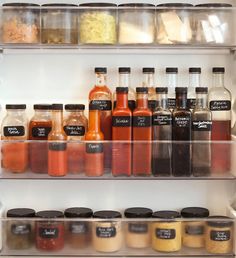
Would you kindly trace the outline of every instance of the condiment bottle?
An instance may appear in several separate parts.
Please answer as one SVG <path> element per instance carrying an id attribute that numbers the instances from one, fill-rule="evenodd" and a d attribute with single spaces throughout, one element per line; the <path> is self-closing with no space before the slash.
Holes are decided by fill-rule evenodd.
<path id="1" fill-rule="evenodd" d="M 67 141 L 67 136 L 64 131 L 63 126 L 63 105 L 61 104 L 53 104 L 52 107 L 52 129 L 48 136 L 48 142 L 49 140 L 48 149 L 48 174 L 51 176 L 59 177 L 60 176 L 64 176 L 66 175 L 68 170 L 67 163 L 67 146 L 66 139 Z"/>
<path id="2" fill-rule="evenodd" d="M 47 173 L 48 171 L 48 160 L 47 143 L 48 135 L 50 132 L 52 127 L 51 106 L 52 105 L 46 104 L 35 104 L 34 107 L 35 113 L 33 117 L 31 119 L 29 125 L 29 140 L 31 140 L 34 142 L 30 142 L 29 148 L 30 154 L 30 168 L 32 172 L 37 173 Z M 46 142 L 41 142 L 41 141 L 45 141 Z"/>
<path id="3" fill-rule="evenodd" d="M 174 176 L 191 176 L 191 142 L 190 144 L 191 138 L 191 112 L 187 106 L 187 87 L 176 87 L 176 107 L 173 112 L 173 117 L 172 138 L 173 142 L 172 147 L 172 172 Z"/>
<path id="4" fill-rule="evenodd" d="M 28 166 L 28 144 L 25 142 L 28 138 L 28 122 L 25 111 L 27 105 L 21 104 L 7 104 L 6 107 L 7 113 L 2 122 L 1 135 L 1 139 L 9 142 L 2 142 L 2 167 L 8 171 L 16 173 L 21 173 L 25 172 Z"/>
<path id="5" fill-rule="evenodd" d="M 85 139 L 85 134 L 87 131 L 88 125 L 88 121 L 84 114 L 85 106 L 86 105 L 78 104 L 69 104 L 65 105 L 65 107 L 66 112 L 67 110 L 67 115 L 63 122 L 63 127 L 69 141 L 71 141 L 67 144 L 68 164 L 68 172 L 73 173 L 80 173 L 84 172 L 85 147 L 85 145 L 82 141 Z"/>
<path id="6" fill-rule="evenodd" d="M 151 175 L 151 152 L 152 146 L 151 142 L 152 138 L 152 111 L 148 107 L 148 87 L 137 87 L 136 90 L 137 96 L 136 100 L 137 106 L 133 113 L 133 141 L 134 139 L 133 146 L 133 175 L 138 176 L 146 176 Z"/>
<path id="7" fill-rule="evenodd" d="M 101 130 L 100 125 L 100 110 L 98 110 L 97 105 L 92 105 L 94 104 L 90 103 L 89 108 L 89 122 L 88 131 L 85 135 L 86 144 L 85 163 L 85 172 L 86 176 L 91 176 L 95 177 L 98 176 L 102 176 L 104 173 L 104 146 L 102 141 L 104 140 L 104 136 Z"/>
<path id="8" fill-rule="evenodd" d="M 212 133 L 211 137 L 212 141 L 227 141 L 231 140 L 231 94 L 229 90 L 225 88 L 224 82 L 224 78 L 225 68 L 223 67 L 213 67 L 213 87 L 209 90 L 208 99 L 209 107 L 212 113 Z M 230 170 L 231 164 L 231 151 L 229 143 L 212 143 L 212 173 L 224 173 Z"/>
<path id="9" fill-rule="evenodd" d="M 174 67 L 167 67 L 166 70 L 166 76 L 168 91 L 168 108 L 171 110 L 175 109 L 176 105 L 175 88 L 178 87 L 178 68 Z"/>
<path id="10" fill-rule="evenodd" d="M 206 87 L 196 87 L 196 104 L 192 116 L 192 140 L 194 141 L 192 144 L 192 172 L 194 176 L 207 176 L 210 174 L 211 166 L 211 146 L 209 141 L 211 140 L 212 116 L 211 112 L 208 108 L 207 102 L 207 98 L 208 88 Z M 202 141 L 200 143 L 196 141 Z"/>
<path id="11" fill-rule="evenodd" d="M 123 176 L 121 175 L 130 176 L 131 174 L 131 154 L 132 146 L 131 148 L 132 132 L 132 112 L 128 106 L 128 87 L 116 87 L 117 100 L 117 104 L 112 114 L 112 137 L 113 141 L 112 148 L 112 172 L 114 176 Z M 119 142 L 124 141 L 126 142 Z"/>
<path id="12" fill-rule="evenodd" d="M 152 160 L 152 171 L 154 176 L 171 176 L 171 159 L 172 145 L 170 141 L 172 140 L 172 114 L 168 107 L 168 96 L 167 98 L 168 91 L 168 87 L 156 87 L 157 99 L 157 107 L 153 113 L 153 137 Z"/>
<path id="13" fill-rule="evenodd" d="M 193 110 L 196 104 L 196 95 L 195 90 L 197 87 L 201 87 L 201 82 L 200 78 L 201 74 L 201 68 L 199 67 L 192 67 L 190 68 L 189 69 L 189 77 L 188 94 L 188 104 L 187 104 L 189 109 L 192 110 Z"/>

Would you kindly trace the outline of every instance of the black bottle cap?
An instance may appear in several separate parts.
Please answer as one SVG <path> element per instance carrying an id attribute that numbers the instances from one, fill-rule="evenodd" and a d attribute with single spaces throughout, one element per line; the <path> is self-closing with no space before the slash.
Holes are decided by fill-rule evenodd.
<path id="1" fill-rule="evenodd" d="M 156 93 L 160 93 L 167 94 L 168 92 L 168 88 L 166 87 L 156 87 L 155 91 L 156 89 Z"/>
<path id="2" fill-rule="evenodd" d="M 199 207 L 188 207 L 181 210 L 181 216 L 184 218 L 207 218 L 209 215 L 209 210 L 205 208 Z"/>
<path id="3" fill-rule="evenodd" d="M 167 211 L 163 210 L 165 211 L 158 211 L 153 213 L 152 217 L 154 218 L 167 219 L 171 219 L 180 218 L 181 216 L 179 212 L 175 211 Z"/>
<path id="4" fill-rule="evenodd" d="M 81 104 L 66 104 L 65 106 L 65 110 L 81 110 L 81 111 L 85 110 L 85 105 Z"/>
<path id="5" fill-rule="evenodd" d="M 142 207 L 132 207 L 134 208 L 129 208 L 124 211 L 124 214 L 126 218 L 148 218 L 152 217 L 153 211 L 151 209 Z"/>
<path id="6" fill-rule="evenodd" d="M 26 217 L 35 217 L 35 210 L 27 208 L 13 208 L 15 209 L 11 209 L 7 211 L 7 217 L 20 217 L 18 218 L 23 217 L 21 218 Z"/>
<path id="7" fill-rule="evenodd" d="M 119 67 L 118 69 L 119 73 L 131 73 L 131 68 L 129 67 Z"/>
<path id="8" fill-rule="evenodd" d="M 94 72 L 95 70 L 95 74 L 96 73 L 106 74 L 107 72 L 107 68 L 105 67 L 95 67 Z"/>
<path id="9" fill-rule="evenodd" d="M 90 208 L 80 207 L 71 207 L 73 208 L 69 208 L 64 211 L 64 216 L 68 218 L 91 218 L 93 216 L 93 212 Z"/>
<path id="10" fill-rule="evenodd" d="M 111 210 L 101 210 L 103 211 L 98 211 L 93 214 L 94 219 L 95 218 L 106 219 L 121 218 L 122 218 L 122 216 L 120 212 Z"/>
<path id="11" fill-rule="evenodd" d="M 52 110 L 63 110 L 63 104 L 52 104 Z"/>
<path id="12" fill-rule="evenodd" d="M 116 87 L 116 93 L 128 93 L 128 89 L 129 91 L 128 87 Z"/>
<path id="13" fill-rule="evenodd" d="M 49 218 L 47 219 L 54 218 L 62 218 L 64 217 L 63 212 L 54 210 L 47 210 L 43 211 L 40 211 L 36 213 L 36 217 L 43 218 Z"/>
<path id="14" fill-rule="evenodd" d="M 148 87 L 136 87 L 136 93 L 148 93 Z"/>
<path id="15" fill-rule="evenodd" d="M 24 104 L 6 104 L 6 109 L 20 109 L 25 110 L 26 109 L 26 105 Z"/>
<path id="16" fill-rule="evenodd" d="M 208 221 L 207 220 L 207 224 L 210 226 L 215 227 L 220 227 L 220 228 L 232 226 L 233 225 L 233 221 L 229 221 L 230 218 L 226 216 L 211 216 L 207 218 L 212 220 Z"/>
<path id="17" fill-rule="evenodd" d="M 178 71 L 178 68 L 176 67 L 167 67 L 166 69 L 166 73 L 176 73 L 177 75 Z"/>
<path id="18" fill-rule="evenodd" d="M 225 68 L 223 67 L 213 67 L 212 70 L 213 73 L 225 73 Z"/>
<path id="19" fill-rule="evenodd" d="M 201 74 L 201 68 L 199 67 L 190 67 L 189 69 L 189 73 L 194 73 Z"/>
<path id="20" fill-rule="evenodd" d="M 205 94 L 203 93 L 207 94 L 208 92 L 208 87 L 196 87 L 195 90 L 196 93 L 202 93 Z"/>
<path id="21" fill-rule="evenodd" d="M 155 73 L 155 68 L 151 67 L 144 67 L 142 70 L 143 73 Z"/>
<path id="22" fill-rule="evenodd" d="M 36 104 L 33 106 L 34 110 L 51 110 L 52 109 L 52 105 L 50 104 Z"/>
<path id="23" fill-rule="evenodd" d="M 187 87 L 176 87 L 175 90 L 176 93 L 187 93 L 188 89 Z"/>

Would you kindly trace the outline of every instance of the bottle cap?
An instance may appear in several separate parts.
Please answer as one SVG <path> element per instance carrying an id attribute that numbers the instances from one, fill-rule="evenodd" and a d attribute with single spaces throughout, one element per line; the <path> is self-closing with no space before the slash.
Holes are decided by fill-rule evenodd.
<path id="1" fill-rule="evenodd" d="M 194 73 L 201 74 L 201 68 L 199 67 L 190 67 L 189 69 L 189 73 Z"/>
<path id="2" fill-rule="evenodd" d="M 65 110 L 83 110 L 81 111 L 85 110 L 85 105 L 81 104 L 66 104 L 65 106 Z"/>
<path id="3" fill-rule="evenodd" d="M 143 73 L 155 73 L 155 68 L 151 67 L 144 67 L 142 70 Z"/>
<path id="4" fill-rule="evenodd" d="M 168 92 L 168 88 L 166 87 L 156 87 L 155 91 L 156 89 L 156 93 L 160 93 L 167 94 Z"/>
<path id="5" fill-rule="evenodd" d="M 167 67 L 166 69 L 166 73 L 176 73 L 177 75 L 178 71 L 178 68 L 176 67 Z"/>
<path id="6" fill-rule="evenodd" d="M 225 68 L 223 67 L 213 67 L 212 70 L 213 73 L 225 73 Z"/>
<path id="7" fill-rule="evenodd" d="M 128 87 L 116 87 L 116 93 L 128 93 Z"/>
<path id="8" fill-rule="evenodd" d="M 96 67 L 95 69 L 95 73 L 97 73 L 106 74 L 107 72 L 107 68 L 105 67 Z"/>
<path id="9" fill-rule="evenodd" d="M 6 104 L 6 109 L 22 109 L 22 110 L 26 109 L 26 105 L 24 104 Z"/>
<path id="10" fill-rule="evenodd" d="M 136 93 L 148 93 L 148 87 L 137 87 L 136 89 Z"/>
<path id="11" fill-rule="evenodd" d="M 35 104 L 33 108 L 35 109 L 33 110 L 51 110 L 52 109 L 52 105 L 50 104 Z"/>
<path id="12" fill-rule="evenodd" d="M 188 89 L 187 87 L 176 87 L 175 90 L 176 93 L 187 93 Z"/>
<path id="13" fill-rule="evenodd" d="M 63 110 L 63 104 L 52 104 L 52 110 Z"/>
<path id="14" fill-rule="evenodd" d="M 118 71 L 120 72 L 118 73 L 131 73 L 131 68 L 129 67 L 119 67 Z"/>
<path id="15" fill-rule="evenodd" d="M 207 95 L 208 91 L 208 87 L 196 87 L 195 92 L 198 93 L 206 93 Z"/>

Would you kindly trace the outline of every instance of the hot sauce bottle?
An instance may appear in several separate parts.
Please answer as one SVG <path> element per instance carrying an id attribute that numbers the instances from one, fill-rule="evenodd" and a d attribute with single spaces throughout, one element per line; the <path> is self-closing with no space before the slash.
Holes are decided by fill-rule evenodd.
<path id="1" fill-rule="evenodd" d="M 112 115 L 112 137 L 113 141 L 112 150 L 112 172 L 114 176 L 131 176 L 131 150 L 132 130 L 132 112 L 129 108 L 128 103 L 128 91 L 129 91 L 128 87 L 117 87 L 116 90 L 117 99 L 117 103 Z M 126 141 L 124 142 L 118 142 L 120 141 Z"/>
<path id="2" fill-rule="evenodd" d="M 133 141 L 134 139 L 133 146 L 133 175 L 138 176 L 146 176 L 151 174 L 151 150 L 152 146 L 151 142 L 152 138 L 152 111 L 148 107 L 148 87 L 137 87 L 136 90 L 137 95 L 136 100 L 137 106 L 133 113 Z"/>
<path id="3" fill-rule="evenodd" d="M 37 173 L 47 173 L 48 171 L 48 150 L 47 152 L 48 145 L 47 143 L 48 135 L 50 132 L 52 127 L 51 106 L 52 105 L 46 104 L 35 104 L 34 107 L 35 113 L 31 120 L 30 119 L 29 128 L 29 140 L 31 140 L 34 142 L 30 142 L 29 148 L 30 154 L 30 168 L 32 172 Z"/>
<path id="4" fill-rule="evenodd" d="M 53 104 L 52 107 L 52 129 L 48 136 L 48 173 L 51 177 L 52 176 L 58 177 L 66 175 L 68 170 L 67 163 L 67 136 L 63 128 L 63 105 L 61 104 Z"/>

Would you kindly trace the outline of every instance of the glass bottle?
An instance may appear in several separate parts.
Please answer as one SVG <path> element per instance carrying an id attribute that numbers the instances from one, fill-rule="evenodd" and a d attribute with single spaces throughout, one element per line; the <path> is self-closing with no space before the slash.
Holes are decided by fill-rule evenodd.
<path id="1" fill-rule="evenodd" d="M 48 136 L 48 142 L 49 140 L 48 149 L 48 175 L 58 177 L 66 175 L 68 170 L 67 163 L 67 136 L 64 131 L 63 126 L 63 105 L 61 104 L 53 104 L 52 107 L 52 129 Z"/>
<path id="2" fill-rule="evenodd" d="M 212 113 L 212 133 L 211 137 L 212 141 L 227 141 L 231 140 L 231 94 L 228 89 L 225 88 L 224 82 L 224 78 L 225 68 L 223 67 L 214 67 L 212 71 L 213 71 L 213 87 L 209 91 L 208 97 L 208 101 L 209 107 Z M 230 170 L 231 164 L 231 153 L 230 144 L 226 143 L 212 143 L 212 173 L 224 173 Z"/>
<path id="3" fill-rule="evenodd" d="M 15 104 L 9 105 L 9 103 L 6 107 L 7 113 L 2 122 L 1 135 L 1 139 L 9 142 L 2 142 L 2 167 L 7 171 L 17 173 L 21 173 L 25 172 L 28 166 L 28 144 L 24 141 L 28 139 L 28 122 L 27 117 L 25 111 L 27 106 L 23 104 Z"/>
<path id="4" fill-rule="evenodd" d="M 196 87 L 196 104 L 192 116 L 192 140 L 194 141 L 192 144 L 192 172 L 194 176 L 207 176 L 210 174 L 211 164 L 211 146 L 209 141 L 211 140 L 212 116 L 211 112 L 208 108 L 207 98 L 208 88 L 206 87 Z M 202 142 L 196 142 L 200 140 Z"/>
<path id="5" fill-rule="evenodd" d="M 66 112 L 67 110 L 67 115 L 63 123 L 63 127 L 69 141 L 70 141 L 67 146 L 68 160 L 68 172 L 75 173 L 80 173 L 84 172 L 85 144 L 82 142 L 85 138 L 85 134 L 87 131 L 88 123 L 87 119 L 84 114 L 85 106 L 86 105 L 78 104 L 69 104 L 65 105 L 65 107 Z"/>
<path id="6" fill-rule="evenodd" d="M 30 168 L 33 173 L 47 173 L 48 171 L 48 160 L 47 143 L 48 135 L 50 132 L 52 127 L 51 106 L 52 105 L 46 104 L 35 104 L 34 107 L 35 113 L 33 117 L 31 119 L 29 125 L 29 140 L 31 140 L 34 142 L 30 142 L 29 148 L 30 160 Z"/>
<path id="7" fill-rule="evenodd" d="M 129 91 L 128 87 L 116 87 L 117 100 L 117 104 L 112 114 L 112 138 L 113 142 L 112 147 L 112 172 L 114 176 L 131 176 L 131 152 L 132 148 L 131 144 L 132 136 L 132 112 L 129 108 L 128 103 L 128 91 Z M 118 142 L 120 141 L 126 141 L 124 142 Z"/>
<path id="8" fill-rule="evenodd" d="M 201 83 L 200 79 L 201 73 L 201 68 L 199 67 L 193 67 L 189 68 L 189 78 L 188 95 L 188 107 L 191 111 L 192 110 L 195 108 L 196 102 L 196 95 L 195 90 L 197 87 L 201 87 Z"/>
<path id="9" fill-rule="evenodd" d="M 166 70 L 167 85 L 168 89 L 168 108 L 171 110 L 175 109 L 176 105 L 176 100 L 175 89 L 178 85 L 178 68 L 174 67 L 167 67 Z"/>
<path id="10" fill-rule="evenodd" d="M 153 113 L 153 138 L 152 163 L 152 172 L 154 176 L 171 176 L 171 160 L 172 146 L 171 142 L 172 136 L 172 114 L 168 107 L 168 87 L 157 87 L 156 92 L 158 97 L 157 101 L 158 105 Z"/>
<path id="11" fill-rule="evenodd" d="M 191 176 L 191 142 L 190 144 L 191 138 L 191 112 L 187 106 L 187 87 L 176 87 L 176 107 L 173 112 L 173 119 L 172 138 L 173 142 L 172 147 L 172 171 L 173 175 L 178 177 L 187 176 Z"/>
<path id="12" fill-rule="evenodd" d="M 152 133 L 152 111 L 148 107 L 148 87 L 137 87 L 136 90 L 137 95 L 136 102 L 137 106 L 133 113 L 133 141 L 134 139 L 133 146 L 133 175 L 138 176 L 147 176 L 151 174 L 151 151 L 152 145 L 151 147 Z"/>

